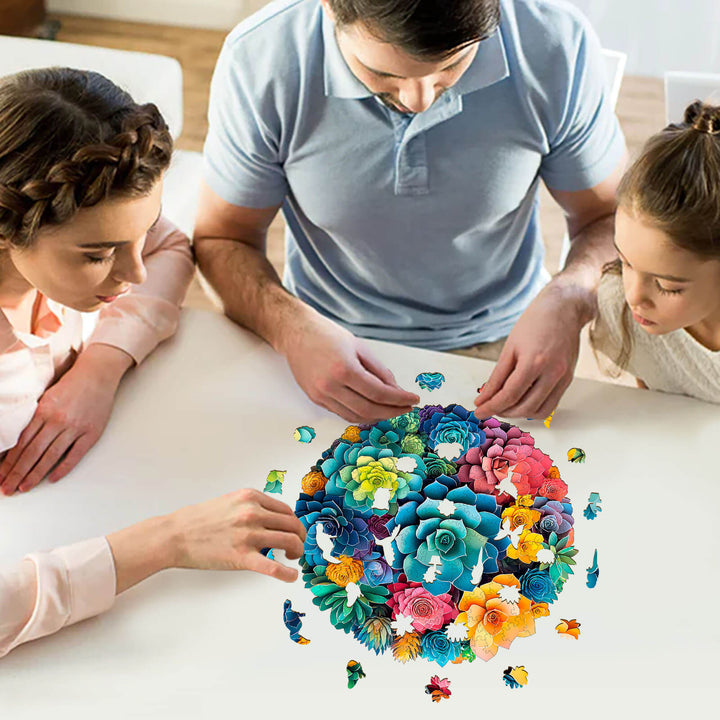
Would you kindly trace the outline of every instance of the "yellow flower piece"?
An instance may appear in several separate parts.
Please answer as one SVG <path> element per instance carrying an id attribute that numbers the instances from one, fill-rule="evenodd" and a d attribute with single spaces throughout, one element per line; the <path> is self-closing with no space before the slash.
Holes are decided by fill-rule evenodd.
<path id="1" fill-rule="evenodd" d="M 520 506 L 512 506 L 505 509 L 502 514 L 502 520 L 509 518 L 513 530 L 518 528 L 522 524 L 524 527 L 525 531 L 529 531 L 535 523 L 539 521 L 541 516 L 541 511 L 531 508 Z"/>
<path id="2" fill-rule="evenodd" d="M 554 479 L 560 479 L 560 474 L 559 470 L 557 466 L 553 466 L 549 469 L 548 473 L 548 477 Z"/>
<path id="3" fill-rule="evenodd" d="M 549 607 L 547 602 L 541 602 L 537 603 L 533 602 L 530 609 L 530 612 L 533 618 L 536 619 L 549 616 L 550 612 Z"/>
<path id="4" fill-rule="evenodd" d="M 390 498 L 394 497 L 399 485 L 395 468 L 395 458 L 385 458 L 374 460 L 361 458 L 352 474 L 359 487 L 353 491 L 354 500 L 361 501 L 368 497 L 373 498 L 378 488 L 384 488 L 390 490 Z"/>
<path id="5" fill-rule="evenodd" d="M 328 480 L 323 473 L 317 470 L 312 470 L 303 477 L 301 484 L 302 491 L 306 494 L 311 496 L 320 491 L 323 490 Z"/>
<path id="6" fill-rule="evenodd" d="M 330 581 L 341 587 L 345 587 L 351 582 L 356 583 L 362 576 L 364 572 L 363 561 L 346 555 L 341 555 L 338 557 L 339 563 L 329 563 L 326 569 L 326 575 Z"/>
<path id="7" fill-rule="evenodd" d="M 532 507 L 534 501 L 532 495 L 519 495 L 516 500 L 516 505 L 522 507 Z"/>
<path id="8" fill-rule="evenodd" d="M 524 531 L 520 538 L 516 549 L 512 544 L 507 547 L 507 557 L 514 559 L 518 559 L 521 563 L 529 564 L 536 561 L 538 551 L 542 548 L 543 542 L 543 536 L 529 531 Z"/>
<path id="9" fill-rule="evenodd" d="M 360 427 L 353 425 L 347 427 L 343 434 L 340 439 L 355 443 L 361 441 L 360 434 Z"/>

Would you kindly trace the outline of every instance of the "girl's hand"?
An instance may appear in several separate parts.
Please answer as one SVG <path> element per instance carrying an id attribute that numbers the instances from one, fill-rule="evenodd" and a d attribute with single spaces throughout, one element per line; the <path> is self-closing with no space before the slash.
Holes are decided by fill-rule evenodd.
<path id="1" fill-rule="evenodd" d="M 24 492 L 33 488 L 49 473 L 49 482 L 55 482 L 70 472 L 101 436 L 108 422 L 119 382 L 125 372 L 133 363 L 132 358 L 122 350 L 106 345 L 92 344 L 82 352 L 71 369 L 43 394 L 31 421 L 22 433 L 15 447 L 8 451 L 0 466 L 0 492 L 10 496 L 17 490 Z"/>
<path id="2" fill-rule="evenodd" d="M 250 570 L 289 582 L 297 579 L 298 571 L 262 555 L 261 550 L 268 547 L 284 550 L 288 558 L 297 560 L 302 554 L 307 531 L 288 505 L 257 490 L 242 489 L 194 506 L 184 508 L 162 518 L 153 518 L 107 536 L 114 557 L 116 572 L 116 590 L 118 594 L 160 570 L 172 567 L 219 570 Z"/>

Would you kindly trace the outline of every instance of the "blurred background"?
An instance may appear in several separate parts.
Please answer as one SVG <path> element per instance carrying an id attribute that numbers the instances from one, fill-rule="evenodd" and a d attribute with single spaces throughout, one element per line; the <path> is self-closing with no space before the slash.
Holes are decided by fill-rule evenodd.
<path id="1" fill-rule="evenodd" d="M 0 34 L 52 39 L 56 41 L 157 54 L 176 58 L 182 69 L 183 103 L 182 132 L 177 140 L 177 147 L 186 151 L 201 151 L 205 133 L 208 92 L 212 71 L 225 35 L 234 25 L 266 4 L 266 0 L 0 0 Z M 616 108 L 632 154 L 636 153 L 647 138 L 665 125 L 665 93 L 663 77 L 668 70 L 695 73 L 720 73 L 720 0 L 569 0 L 589 17 L 605 48 L 625 53 L 627 62 Z M 541 211 L 546 248 L 546 265 L 551 272 L 557 271 L 566 226 L 561 212 L 543 192 Z M 278 218 L 271 228 L 267 246 L 270 259 L 282 276 L 283 256 L 283 220 Z M 600 374 L 584 337 L 578 372 L 580 376 L 608 379 Z M 218 309 L 196 281 L 188 296 L 187 305 Z"/>

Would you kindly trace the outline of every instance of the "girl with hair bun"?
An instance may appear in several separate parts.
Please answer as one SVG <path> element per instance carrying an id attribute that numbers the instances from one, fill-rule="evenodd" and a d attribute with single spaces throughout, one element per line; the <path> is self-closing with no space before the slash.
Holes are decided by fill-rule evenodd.
<path id="1" fill-rule="evenodd" d="M 139 105 L 113 83 L 97 73 L 55 68 L 28 72 L 0 79 L 0 455 L 7 451 L 0 468 L 0 485 L 5 494 L 31 489 L 49 470 L 51 482 L 69 471 L 103 432 L 121 376 L 176 330 L 179 307 L 194 271 L 189 240 L 160 215 L 162 176 L 170 162 L 172 143 L 166 124 L 154 104 Z M 292 583 L 298 571 L 262 555 L 263 548 L 281 548 L 291 560 L 301 557 L 306 530 L 287 505 L 258 491 L 243 489 L 203 503 L 136 523 L 128 528 L 48 552 L 32 553 L 16 565 L 0 570 L 0 658 L 17 646 L 109 609 L 117 594 L 169 567 L 224 570 L 250 569 Z M 83 343 L 83 323 L 99 310 L 92 335 Z"/>
<path id="2" fill-rule="evenodd" d="M 173 143 L 166 124 L 155 104 L 140 105 L 101 74 L 52 67 L 0 78 L 0 458 L 0 491 L 6 495 L 32 489 L 47 473 L 52 483 L 68 473 L 102 434 L 110 415 L 119 381 L 127 370 L 141 361 L 163 340 L 176 332 L 181 304 L 193 274 L 193 259 L 188 239 L 160 215 L 162 177 L 170 162 Z"/>
<path id="3" fill-rule="evenodd" d="M 641 387 L 689 396 L 720 404 L 720 107 L 697 102 L 687 108 L 683 124 L 672 124 L 649 140 L 639 157 L 625 175 L 619 188 L 615 241 L 619 259 L 605 267 L 598 294 L 599 313 L 590 334 L 593 347 L 611 360 L 615 371 L 626 370 L 634 375 Z"/>

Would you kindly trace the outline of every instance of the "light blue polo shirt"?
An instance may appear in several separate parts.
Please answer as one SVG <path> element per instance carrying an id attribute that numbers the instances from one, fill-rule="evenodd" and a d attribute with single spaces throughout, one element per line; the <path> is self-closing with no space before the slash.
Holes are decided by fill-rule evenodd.
<path id="1" fill-rule="evenodd" d="M 597 38 L 580 12 L 561 0 L 503 0 L 500 31 L 480 43 L 476 57 L 458 83 L 421 114 L 405 116 L 385 108 L 352 74 L 338 48 L 332 26 L 318 0 L 279 0 L 238 25 L 227 38 L 212 79 L 204 177 L 215 192 L 230 204 L 259 208 L 281 205 L 287 222 L 285 286 L 298 297 L 358 336 L 398 342 L 433 349 L 455 348 L 504 337 L 547 280 L 538 214 L 538 187 L 541 180 L 558 191 L 589 189 L 608 177 L 620 161 L 626 144 L 605 91 L 603 62 Z"/>

